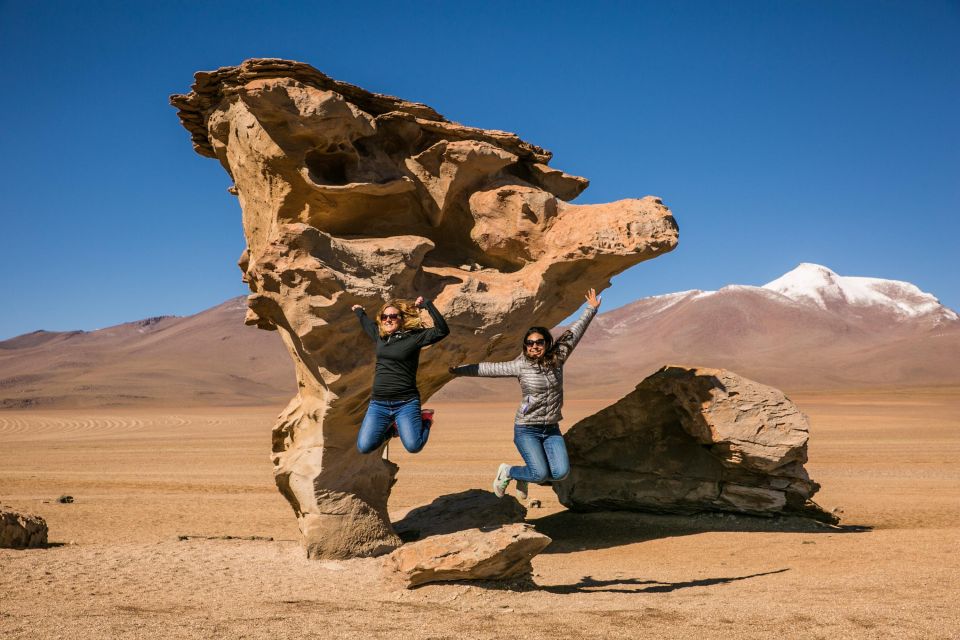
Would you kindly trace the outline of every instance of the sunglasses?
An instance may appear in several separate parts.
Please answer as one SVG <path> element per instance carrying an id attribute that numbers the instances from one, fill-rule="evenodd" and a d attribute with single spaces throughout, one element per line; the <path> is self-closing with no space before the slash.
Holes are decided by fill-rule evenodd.
<path id="1" fill-rule="evenodd" d="M 535 340 L 524 340 L 524 344 L 529 347 L 530 346 L 545 346 L 545 339 L 537 339 Z"/>
<path id="2" fill-rule="evenodd" d="M 382 320 L 380 321 L 393 320 L 399 320 L 400 316 L 400 314 L 381 314 L 380 319 Z"/>

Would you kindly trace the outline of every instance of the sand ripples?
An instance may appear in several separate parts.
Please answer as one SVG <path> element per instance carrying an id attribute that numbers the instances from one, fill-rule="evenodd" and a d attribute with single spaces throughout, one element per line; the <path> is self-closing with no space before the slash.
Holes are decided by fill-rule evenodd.
<path id="1" fill-rule="evenodd" d="M 118 435 L 128 435 L 147 432 L 169 432 L 189 425 L 200 426 L 205 423 L 211 426 L 221 423 L 225 419 L 212 416 L 192 416 L 179 414 L 142 416 L 128 415 L 93 414 L 38 415 L 25 413 L 13 414 L 0 413 L 0 440 L 49 439 L 66 439 Z"/>

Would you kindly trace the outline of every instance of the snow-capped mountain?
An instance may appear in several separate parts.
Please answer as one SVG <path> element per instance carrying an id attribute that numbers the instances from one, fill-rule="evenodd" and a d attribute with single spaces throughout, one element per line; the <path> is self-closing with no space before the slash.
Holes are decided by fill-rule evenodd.
<path id="1" fill-rule="evenodd" d="M 936 297 L 907 282 L 865 277 L 841 276 L 824 266 L 803 262 L 795 269 L 763 286 L 763 288 L 783 295 L 797 302 L 812 304 L 826 310 L 834 310 L 846 307 L 862 307 L 878 310 L 886 310 L 905 318 L 915 318 L 926 316 L 947 321 L 958 321 L 957 313 L 943 306 Z"/>
<path id="2" fill-rule="evenodd" d="M 754 379 L 790 390 L 822 388 L 960 384 L 960 317 L 930 294 L 907 282 L 840 275 L 821 265 L 804 264 L 764 286 L 731 285 L 715 291 L 690 290 L 642 299 L 598 316 L 567 369 L 572 397 L 577 396 L 577 384 L 614 397 L 666 362 L 727 368 Z"/>
<path id="3" fill-rule="evenodd" d="M 802 263 L 790 272 L 762 286 L 729 285 L 718 290 L 691 290 L 644 298 L 602 315 L 598 323 L 604 326 L 603 332 L 613 334 L 636 329 L 637 323 L 671 316 L 694 307 L 714 315 L 716 320 L 731 320 L 743 314 L 756 315 L 760 306 L 766 309 L 755 319 L 754 330 L 788 319 L 811 321 L 816 324 L 841 322 L 848 333 L 855 328 L 880 333 L 917 330 L 958 325 L 960 318 L 956 312 L 942 305 L 937 298 L 908 282 L 865 277 L 842 276 L 821 265 Z M 704 327 L 704 321 L 697 320 L 690 325 Z"/>

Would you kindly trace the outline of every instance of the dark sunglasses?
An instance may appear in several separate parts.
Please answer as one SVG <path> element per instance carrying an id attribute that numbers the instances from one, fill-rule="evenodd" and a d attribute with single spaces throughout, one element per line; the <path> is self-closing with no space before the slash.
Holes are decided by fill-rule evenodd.
<path id="1" fill-rule="evenodd" d="M 400 316 L 400 314 L 381 314 L 380 319 L 382 320 L 380 321 L 393 320 L 399 320 Z"/>
<path id="2" fill-rule="evenodd" d="M 524 344 L 529 347 L 530 346 L 541 346 L 545 345 L 545 339 L 538 339 L 534 340 L 524 340 Z"/>

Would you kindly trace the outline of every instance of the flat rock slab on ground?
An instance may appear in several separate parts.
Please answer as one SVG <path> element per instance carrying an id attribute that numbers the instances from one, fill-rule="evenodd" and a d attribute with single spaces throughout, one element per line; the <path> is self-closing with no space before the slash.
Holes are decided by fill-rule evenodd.
<path id="1" fill-rule="evenodd" d="M 383 559 L 382 572 L 389 582 L 395 582 L 409 588 L 432 582 L 470 580 L 501 580 L 528 577 L 532 572 L 531 559 L 550 544 L 550 538 L 535 531 L 530 524 L 513 524 L 486 530 L 472 529 L 449 534 L 434 536 L 402 546 Z"/>

